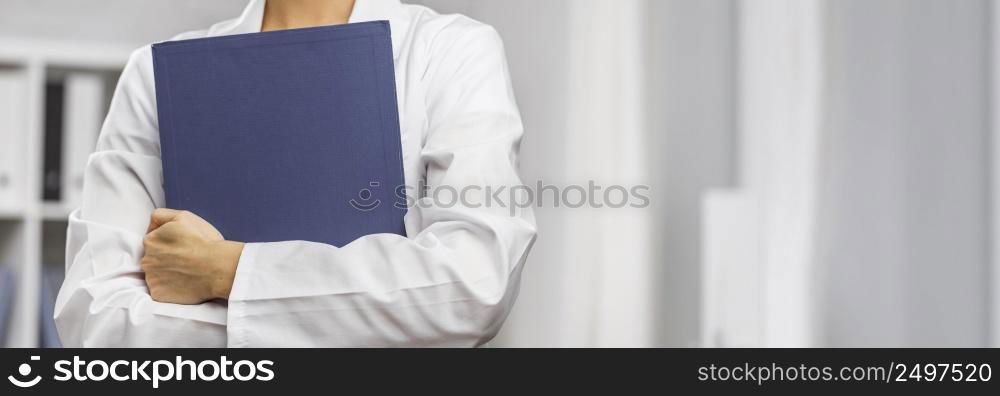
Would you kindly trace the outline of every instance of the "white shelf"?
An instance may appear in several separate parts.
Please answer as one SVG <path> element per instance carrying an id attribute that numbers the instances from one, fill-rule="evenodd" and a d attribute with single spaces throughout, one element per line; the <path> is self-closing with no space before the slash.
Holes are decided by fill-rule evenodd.
<path id="1" fill-rule="evenodd" d="M 134 48 L 101 43 L 71 42 L 59 42 L 14 38 L 0 38 L 0 64 L 19 64 L 26 65 L 33 62 L 41 62 L 50 67 L 65 67 L 104 70 L 116 70 L 122 68 Z"/>
<path id="2" fill-rule="evenodd" d="M 63 221 L 67 220 L 70 213 L 74 208 L 72 208 L 60 203 L 50 203 L 52 202 L 42 204 L 41 209 L 41 216 L 42 220 L 51 221 Z"/>
<path id="3" fill-rule="evenodd" d="M 64 251 L 65 239 L 60 232 L 45 232 L 53 227 L 63 227 L 71 209 L 63 203 L 43 201 L 41 196 L 44 159 L 43 155 L 45 127 L 44 95 L 46 82 L 53 78 L 60 78 L 68 72 L 94 73 L 111 80 L 122 70 L 133 49 L 117 46 L 76 42 L 61 42 L 0 38 L 0 68 L 22 70 L 28 85 L 24 100 L 27 105 L 24 148 L 26 155 L 23 175 L 29 198 L 24 204 L 13 208 L 0 208 L 0 231 L 6 233 L 0 246 L 0 262 L 17 272 L 18 286 L 6 340 L 0 340 L 0 346 L 13 347 L 35 347 L 39 345 L 39 310 L 41 295 L 40 291 L 44 256 L 53 261 L 51 252 Z"/>
<path id="4" fill-rule="evenodd" d="M 26 212 L 24 209 L 8 208 L 0 208 L 0 221 L 22 220 L 25 216 Z"/>

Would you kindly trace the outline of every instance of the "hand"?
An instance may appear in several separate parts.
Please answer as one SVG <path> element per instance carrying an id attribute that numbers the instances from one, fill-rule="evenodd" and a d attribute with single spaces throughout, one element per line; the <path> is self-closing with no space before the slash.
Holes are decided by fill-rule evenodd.
<path id="1" fill-rule="evenodd" d="M 243 243 L 226 241 L 218 230 L 202 218 L 190 212 L 167 209 L 155 209 L 144 239 L 145 254 L 141 261 L 147 285 L 153 300 L 166 303 L 185 304 L 198 304 L 215 299 L 228 299 L 235 276 L 236 270 L 243 247 Z"/>

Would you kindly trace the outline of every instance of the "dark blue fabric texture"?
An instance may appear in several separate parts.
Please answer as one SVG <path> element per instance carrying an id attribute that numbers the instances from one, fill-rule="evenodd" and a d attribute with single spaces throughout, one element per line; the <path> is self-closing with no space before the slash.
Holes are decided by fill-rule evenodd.
<path id="1" fill-rule="evenodd" d="M 388 21 L 379 21 L 342 25 L 167 42 L 153 45 L 154 73 L 167 208 L 193 211 L 214 225 L 229 240 L 247 242 L 310 241 L 342 246 L 364 235 L 387 233 L 403 235 L 406 197 L 398 191 L 404 184 L 392 48 Z"/>

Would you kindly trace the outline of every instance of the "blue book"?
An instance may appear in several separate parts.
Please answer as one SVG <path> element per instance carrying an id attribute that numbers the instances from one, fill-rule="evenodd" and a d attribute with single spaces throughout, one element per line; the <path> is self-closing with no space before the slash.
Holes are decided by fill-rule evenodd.
<path id="1" fill-rule="evenodd" d="M 39 336 L 40 348 L 62 348 L 61 340 L 58 333 L 54 320 L 54 308 L 60 286 L 65 278 L 61 270 L 51 269 L 47 269 L 43 270 L 41 282 L 39 311 L 40 315 Z M 50 266 L 53 268 L 60 268 L 57 266 Z"/>
<path id="2" fill-rule="evenodd" d="M 391 39 L 387 20 L 343 25 L 166 42 L 152 46 L 164 180 L 167 207 L 194 212 L 213 224 L 227 239 L 245 242 L 310 241 L 342 246 L 364 235 L 387 233 L 405 235 L 403 220 L 406 210 L 402 158 Z"/>

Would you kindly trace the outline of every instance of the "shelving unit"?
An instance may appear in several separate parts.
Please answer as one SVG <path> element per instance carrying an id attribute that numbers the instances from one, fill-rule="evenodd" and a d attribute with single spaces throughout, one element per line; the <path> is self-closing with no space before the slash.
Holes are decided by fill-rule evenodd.
<path id="1" fill-rule="evenodd" d="M 24 128 L 21 140 L 13 139 L 4 131 L 0 131 L 0 144 L 23 144 L 23 164 L 18 168 L 23 174 L 17 175 L 24 183 L 24 191 L 18 203 L 0 207 L 0 268 L 5 267 L 16 274 L 17 280 L 15 297 L 5 340 L 0 340 L 0 345 L 11 347 L 39 347 L 39 314 L 43 268 L 48 265 L 61 269 L 64 262 L 66 219 L 72 208 L 64 202 L 44 201 L 42 196 L 45 135 L 45 88 L 48 81 L 60 78 L 67 73 L 90 73 L 106 80 L 108 86 L 112 87 L 131 53 L 131 48 L 104 45 L 0 38 L 0 69 L 16 72 L 24 78 Z"/>

